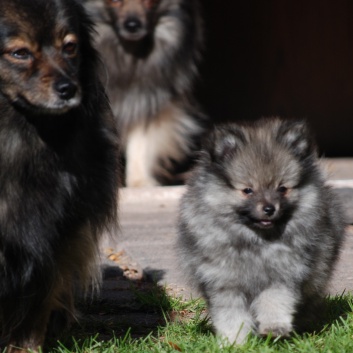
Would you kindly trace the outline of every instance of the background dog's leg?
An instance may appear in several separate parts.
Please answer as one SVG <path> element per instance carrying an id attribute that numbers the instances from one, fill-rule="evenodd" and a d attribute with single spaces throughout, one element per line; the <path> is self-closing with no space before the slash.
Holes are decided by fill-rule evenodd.
<path id="1" fill-rule="evenodd" d="M 135 187 L 159 185 L 158 178 L 173 180 L 173 162 L 181 162 L 190 155 L 195 143 L 194 138 L 201 133 L 203 129 L 194 118 L 186 113 L 182 108 L 171 103 L 149 122 L 147 126 L 143 123 L 134 126 L 128 134 L 126 145 L 126 186 Z"/>
<path id="2" fill-rule="evenodd" d="M 152 169 L 153 171 L 153 164 L 157 162 L 154 155 L 151 155 L 150 151 L 152 142 L 148 133 L 149 129 L 142 125 L 137 125 L 128 133 L 126 147 L 126 186 L 131 187 L 145 187 L 158 185 L 158 182 L 154 179 Z"/>

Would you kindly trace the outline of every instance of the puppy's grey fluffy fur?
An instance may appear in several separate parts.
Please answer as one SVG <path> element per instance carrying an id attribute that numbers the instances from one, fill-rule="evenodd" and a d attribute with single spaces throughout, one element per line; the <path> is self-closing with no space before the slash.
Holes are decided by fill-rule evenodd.
<path id="1" fill-rule="evenodd" d="M 254 126 L 226 125 L 216 128 L 211 135 L 202 153 L 197 167 L 182 200 L 178 227 L 179 231 L 178 245 L 182 267 L 207 300 L 211 317 L 217 333 L 232 342 L 242 344 L 251 330 L 260 335 L 286 336 L 301 323 L 301 308 L 307 305 L 314 306 L 323 297 L 342 243 L 344 228 L 341 208 L 331 190 L 325 183 L 324 173 L 320 170 L 315 148 L 305 123 L 273 119 L 257 121 Z"/>
<path id="2" fill-rule="evenodd" d="M 203 33 L 198 0 L 158 0 L 148 12 L 144 28 L 147 34 L 138 40 L 127 40 L 123 34 L 122 10 L 110 8 L 106 5 L 104 0 L 84 0 L 87 9 L 94 19 L 97 30 L 96 46 L 101 54 L 106 69 L 102 74 L 102 81 L 106 83 L 106 87 L 119 128 L 126 159 L 126 186 L 148 186 L 163 183 L 173 183 L 173 162 L 181 163 L 193 153 L 195 142 L 203 130 L 200 122 L 203 118 L 195 102 L 192 92 L 203 45 Z M 141 14 L 131 12 L 132 18 L 140 18 Z"/>

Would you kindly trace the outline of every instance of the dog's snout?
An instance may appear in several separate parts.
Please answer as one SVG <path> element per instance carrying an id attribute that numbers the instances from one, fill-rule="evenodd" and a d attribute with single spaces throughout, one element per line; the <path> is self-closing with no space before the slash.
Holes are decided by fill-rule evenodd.
<path id="1" fill-rule="evenodd" d="M 61 79 L 55 82 L 54 86 L 55 90 L 58 94 L 61 99 L 68 100 L 74 97 L 77 91 L 77 87 L 75 83 L 74 84 L 71 80 L 64 78 Z"/>
<path id="2" fill-rule="evenodd" d="M 272 216 L 275 212 L 276 209 L 274 205 L 270 204 L 266 204 L 263 208 L 263 212 L 268 216 Z"/>
<path id="3" fill-rule="evenodd" d="M 124 27 L 127 31 L 131 33 L 135 33 L 140 30 L 143 26 L 141 20 L 135 17 L 129 17 L 124 23 Z"/>

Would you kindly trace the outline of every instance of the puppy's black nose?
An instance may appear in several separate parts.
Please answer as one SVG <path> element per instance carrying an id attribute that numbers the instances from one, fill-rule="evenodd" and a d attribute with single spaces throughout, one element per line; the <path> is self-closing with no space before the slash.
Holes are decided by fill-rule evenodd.
<path id="1" fill-rule="evenodd" d="M 74 97 L 76 93 L 77 89 L 77 86 L 71 80 L 64 78 L 55 82 L 54 87 L 54 88 L 58 94 L 61 99 L 68 100 Z"/>
<path id="2" fill-rule="evenodd" d="M 275 208 L 272 204 L 268 204 L 263 207 L 263 212 L 264 210 L 265 215 L 270 216 L 272 216 L 274 213 L 276 209 Z"/>
<path id="3" fill-rule="evenodd" d="M 135 33 L 141 29 L 143 25 L 142 26 L 142 22 L 139 19 L 134 17 L 129 17 L 124 23 L 124 27 L 127 31 L 131 33 Z"/>

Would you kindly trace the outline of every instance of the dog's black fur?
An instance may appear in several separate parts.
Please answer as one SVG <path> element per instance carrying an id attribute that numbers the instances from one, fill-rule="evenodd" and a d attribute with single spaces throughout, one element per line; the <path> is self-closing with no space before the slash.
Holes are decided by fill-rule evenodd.
<path id="1" fill-rule="evenodd" d="M 75 0 L 2 0 L 0 15 L 0 316 L 1 346 L 7 346 L 7 352 L 22 352 L 32 349 L 36 351 L 42 346 L 49 323 L 57 311 L 64 313 L 65 320 L 69 321 L 73 314 L 73 298 L 92 284 L 91 279 L 97 279 L 94 263 L 99 237 L 105 227 L 116 224 L 118 175 L 118 140 L 107 99 L 97 75 L 98 57 L 91 44 L 91 24 L 82 7 Z"/>

